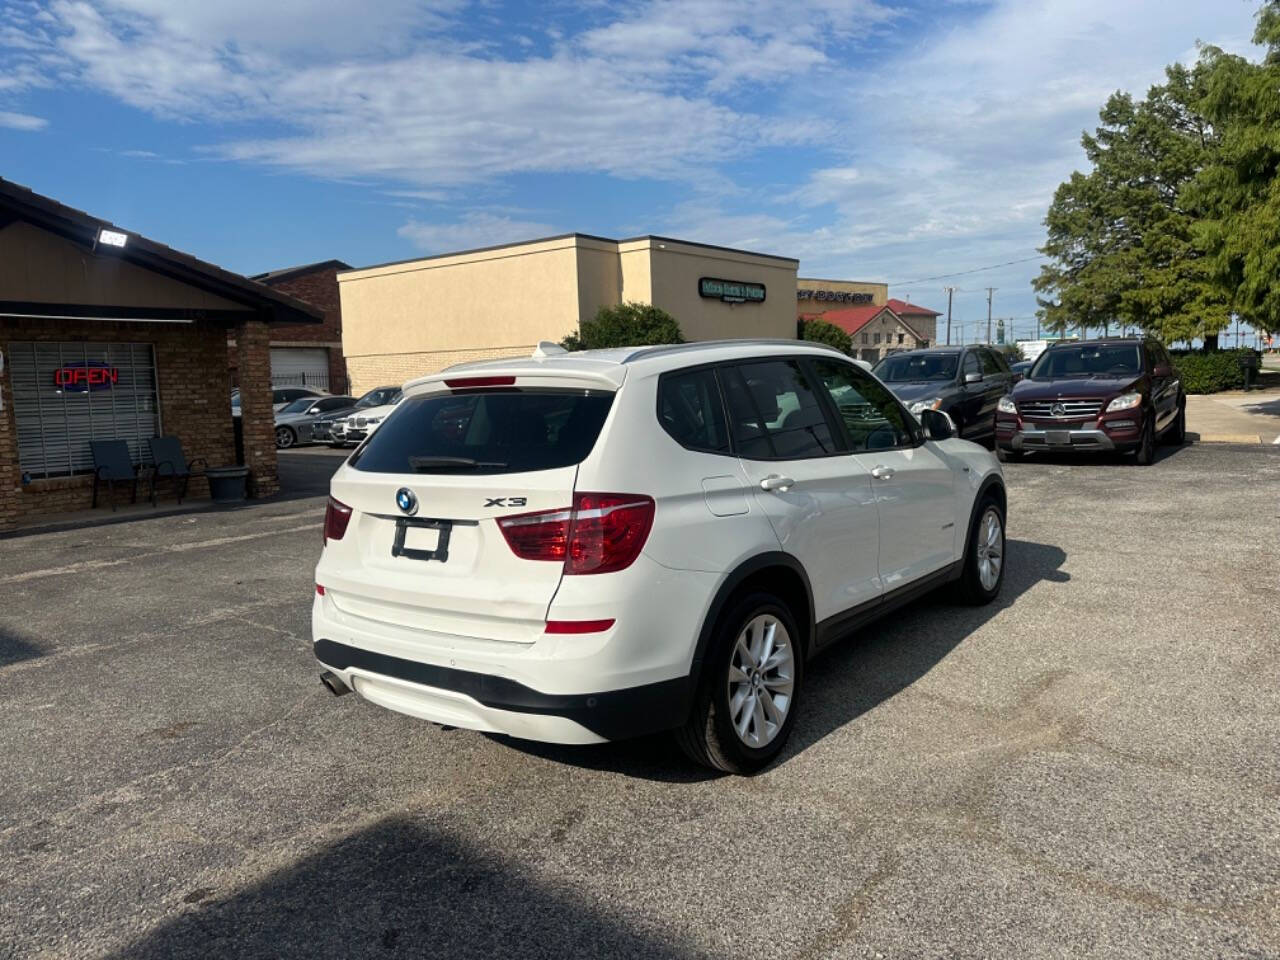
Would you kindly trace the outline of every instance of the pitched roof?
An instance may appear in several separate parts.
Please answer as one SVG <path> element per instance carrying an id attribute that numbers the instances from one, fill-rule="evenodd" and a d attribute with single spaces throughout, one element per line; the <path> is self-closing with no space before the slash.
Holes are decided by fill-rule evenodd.
<path id="1" fill-rule="evenodd" d="M 336 259 L 329 260 L 274 270 L 250 276 L 252 280 L 269 285 L 293 277 L 329 269 L 343 271 L 352 269 L 351 265 Z"/>
<path id="2" fill-rule="evenodd" d="M 832 323 L 844 330 L 852 336 L 876 318 L 885 313 L 917 340 L 924 340 L 918 330 L 906 321 L 902 315 L 890 306 L 892 300 L 884 305 L 868 305 L 831 311 L 819 314 L 805 315 L 802 319 L 819 319 Z M 931 312 L 920 308 L 923 313 Z"/>
<path id="3" fill-rule="evenodd" d="M 888 309 L 886 306 L 873 304 L 829 311 L 812 315 L 812 319 L 819 319 L 833 324 L 851 335 L 856 333 L 873 319 Z"/>
<path id="4" fill-rule="evenodd" d="M 243 276 L 209 263 L 42 195 L 22 185 L 0 178 L 0 227 L 14 220 L 21 220 L 91 249 L 96 247 L 101 229 L 127 234 L 127 245 L 111 252 L 119 259 L 258 310 L 271 322 L 320 323 L 324 314 L 309 304 Z"/>
<path id="5" fill-rule="evenodd" d="M 901 316 L 922 315 L 935 316 L 941 316 L 940 312 L 936 311 L 895 298 L 891 298 L 886 301 L 886 306 L 888 306 L 897 314 Z"/>

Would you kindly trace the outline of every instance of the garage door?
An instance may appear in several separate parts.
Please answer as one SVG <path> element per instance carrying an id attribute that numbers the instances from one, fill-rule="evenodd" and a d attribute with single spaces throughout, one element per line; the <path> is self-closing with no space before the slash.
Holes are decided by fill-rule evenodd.
<path id="1" fill-rule="evenodd" d="M 329 385 L 328 351 L 322 348 L 270 348 L 272 386 L 297 385 L 312 386 L 327 390 Z"/>

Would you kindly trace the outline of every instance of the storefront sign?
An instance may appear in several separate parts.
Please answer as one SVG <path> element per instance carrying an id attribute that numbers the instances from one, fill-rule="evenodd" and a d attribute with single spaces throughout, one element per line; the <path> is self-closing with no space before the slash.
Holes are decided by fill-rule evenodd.
<path id="1" fill-rule="evenodd" d="M 118 382 L 118 368 L 103 363 L 91 362 L 70 364 L 54 370 L 54 384 L 64 391 L 82 393 L 109 389 Z"/>
<path id="2" fill-rule="evenodd" d="M 735 281 L 704 277 L 699 280 L 699 293 L 701 297 L 719 299 L 725 302 L 734 303 L 750 302 L 755 303 L 765 302 L 766 288 L 764 284 Z"/>
<path id="3" fill-rule="evenodd" d="M 797 291 L 797 299 L 801 301 L 808 300 L 822 301 L 842 303 L 869 304 L 873 302 L 874 298 L 872 293 L 801 289 Z"/>

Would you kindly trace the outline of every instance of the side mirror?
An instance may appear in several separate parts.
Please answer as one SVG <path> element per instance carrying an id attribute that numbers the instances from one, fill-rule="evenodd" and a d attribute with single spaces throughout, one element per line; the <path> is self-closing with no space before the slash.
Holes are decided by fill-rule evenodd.
<path id="1" fill-rule="evenodd" d="M 1153 376 L 1160 378 L 1166 378 L 1172 376 L 1173 372 L 1170 365 L 1161 363 L 1154 366 L 1153 371 Z"/>
<path id="2" fill-rule="evenodd" d="M 920 417 L 921 424 L 928 439 L 936 441 L 946 440 L 956 435 L 956 427 L 950 416 L 944 412 L 936 410 L 923 410 Z"/>
<path id="3" fill-rule="evenodd" d="M 982 382 L 984 376 L 980 373 L 966 373 L 964 377 L 964 383 L 967 384 Z"/>

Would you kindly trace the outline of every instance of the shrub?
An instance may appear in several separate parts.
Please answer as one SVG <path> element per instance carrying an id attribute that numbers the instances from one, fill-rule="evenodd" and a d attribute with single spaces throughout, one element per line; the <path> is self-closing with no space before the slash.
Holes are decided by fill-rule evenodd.
<path id="1" fill-rule="evenodd" d="M 834 347 L 847 355 L 851 355 L 853 348 L 852 337 L 841 328 L 829 322 L 821 320 L 810 320 L 804 322 L 801 328 L 801 339 L 806 341 L 822 343 Z"/>
<path id="2" fill-rule="evenodd" d="M 650 304 L 627 302 L 622 304 L 600 307 L 593 319 L 581 322 L 579 332 L 568 336 L 560 344 L 569 351 L 591 349 L 685 343 L 678 322 L 667 312 Z"/>
<path id="3" fill-rule="evenodd" d="M 1184 390 L 1189 394 L 1202 394 L 1242 388 L 1244 384 L 1244 374 L 1239 365 L 1240 357 L 1254 352 L 1248 349 L 1238 349 L 1208 352 L 1200 351 L 1173 355 L 1173 360 L 1182 382 Z"/>

